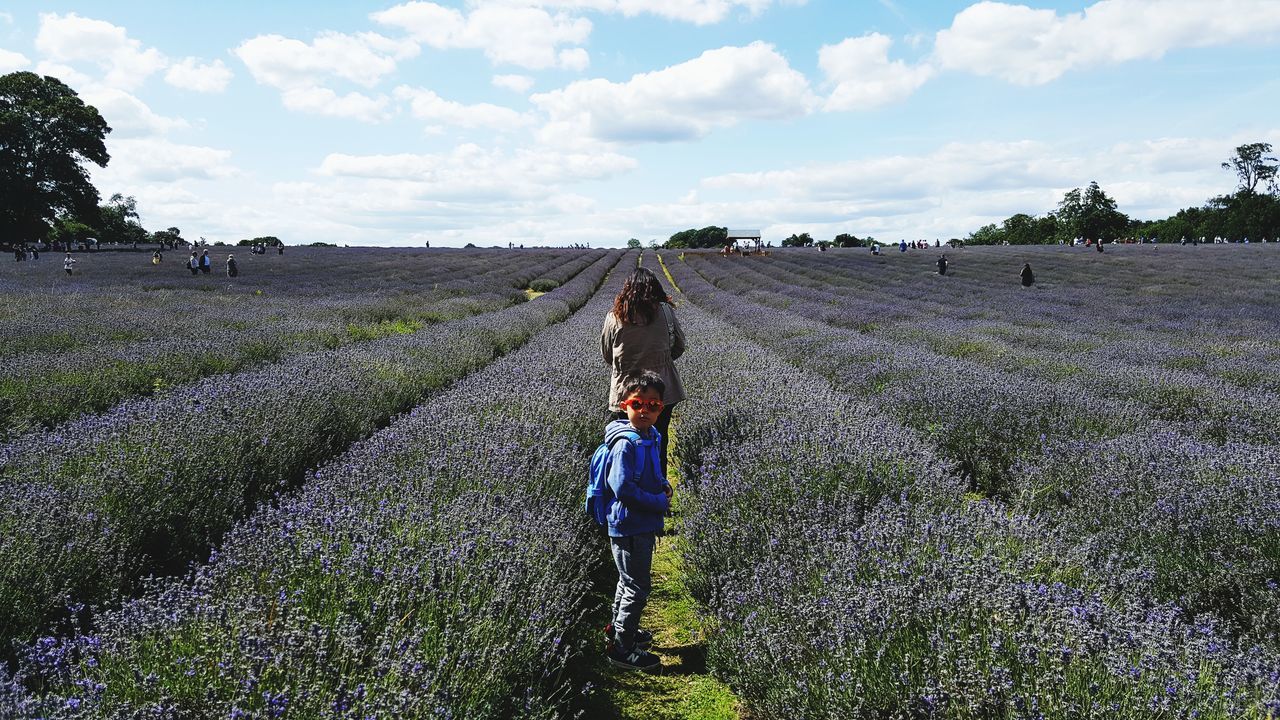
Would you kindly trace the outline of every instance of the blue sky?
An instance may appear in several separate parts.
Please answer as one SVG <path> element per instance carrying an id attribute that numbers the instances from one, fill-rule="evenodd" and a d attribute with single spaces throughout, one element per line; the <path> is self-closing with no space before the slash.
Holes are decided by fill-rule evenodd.
<path id="1" fill-rule="evenodd" d="M 0 73 L 27 68 L 61 78 L 97 107 L 114 129 L 107 142 L 113 161 L 93 174 L 101 193 L 135 195 L 147 228 L 180 227 L 185 236 L 229 241 L 271 233 L 293 243 L 320 241 L 356 245 L 621 244 L 712 224 L 762 229 L 775 243 L 795 231 L 827 239 L 843 231 L 884 240 L 958 237 L 1017 212 L 1047 213 L 1066 190 L 1096 180 L 1135 218 L 1158 218 L 1234 189 L 1234 177 L 1218 167 L 1239 143 L 1280 141 L 1280 2 L 1271 0 L 1116 0 L 1040 3 L 801 0 L 441 0 L 398 3 L 267 3 L 17 2 L 0 9 Z"/>

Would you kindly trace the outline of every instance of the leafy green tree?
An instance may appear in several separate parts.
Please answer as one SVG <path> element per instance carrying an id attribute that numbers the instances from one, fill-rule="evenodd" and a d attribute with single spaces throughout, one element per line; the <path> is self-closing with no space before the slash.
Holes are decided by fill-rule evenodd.
<path id="1" fill-rule="evenodd" d="M 987 224 L 970 234 L 965 240 L 965 244 L 982 245 L 996 245 L 1003 244 L 1005 237 L 1005 233 L 1002 228 L 994 224 Z"/>
<path id="2" fill-rule="evenodd" d="M 99 222 L 97 226 L 99 233 L 98 239 L 103 242 L 120 243 L 145 242 L 150 236 L 138 221 L 137 202 L 135 197 L 114 193 L 107 202 L 98 209 Z"/>
<path id="3" fill-rule="evenodd" d="M 1089 239 L 1104 239 L 1109 240 L 1121 236 L 1128 226 L 1128 217 L 1117 210 L 1116 202 L 1101 189 L 1097 182 L 1093 181 L 1083 190 L 1078 188 L 1068 191 L 1059 205 L 1056 215 L 1060 230 L 1067 237 L 1081 237 Z"/>
<path id="4" fill-rule="evenodd" d="M 1277 183 L 1278 159 L 1267 155 L 1273 151 L 1269 143 L 1258 142 L 1237 146 L 1235 155 L 1221 164 L 1222 168 L 1236 171 L 1239 181 L 1239 190 L 1253 194 L 1260 183 L 1272 193 L 1277 192 Z"/>
<path id="5" fill-rule="evenodd" d="M 93 217 L 100 197 L 83 164 L 89 162 L 105 167 L 110 158 L 105 145 L 105 136 L 112 130 L 95 108 L 84 103 L 74 91 L 58 79 L 29 72 L 15 72 L 0 77 L 0 236 L 26 242 L 46 237 L 53 220 L 60 214 L 82 218 Z"/>
<path id="6" fill-rule="evenodd" d="M 639 249 L 643 246 L 640 240 L 636 238 L 630 238 L 627 243 L 627 247 L 630 249 Z"/>
<path id="7" fill-rule="evenodd" d="M 165 230 L 155 231 L 152 235 L 152 240 L 157 243 L 163 243 L 175 246 L 187 242 L 181 236 L 179 227 L 170 227 Z"/>
<path id="8" fill-rule="evenodd" d="M 781 242 L 782 247 L 811 247 L 815 242 L 808 232 L 797 235 L 793 234 Z"/>
<path id="9" fill-rule="evenodd" d="M 864 247 L 864 241 L 851 234 L 845 233 L 841 233 L 834 238 L 831 242 L 835 247 Z"/>
<path id="10" fill-rule="evenodd" d="M 66 216 L 59 216 L 53 223 L 48 235 L 50 241 L 61 244 L 82 242 L 95 235 L 97 231 L 91 226 L 74 217 Z"/>
<path id="11" fill-rule="evenodd" d="M 700 229 L 690 229 L 673 234 L 665 244 L 666 248 L 704 248 L 721 247 L 727 243 L 727 227 L 708 226 Z"/>

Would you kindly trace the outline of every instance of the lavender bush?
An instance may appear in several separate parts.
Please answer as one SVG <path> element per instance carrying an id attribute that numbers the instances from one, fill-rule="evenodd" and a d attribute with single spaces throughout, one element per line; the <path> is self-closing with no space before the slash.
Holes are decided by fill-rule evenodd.
<path id="1" fill-rule="evenodd" d="M 285 257 L 245 255 L 246 275 L 236 280 L 212 276 L 178 277 L 161 284 L 155 275 L 187 271 L 178 267 L 154 267 L 138 253 L 97 253 L 83 259 L 91 268 L 83 276 L 65 277 L 53 263 L 8 269 L 13 286 L 0 294 L 14 311 L 0 319 L 4 331 L 0 347 L 0 425 L 6 438 L 36 426 L 48 427 L 81 413 L 102 411 L 125 398 L 145 394 L 207 376 L 257 366 L 307 352 L 413 331 L 430 324 L 505 307 L 526 299 L 520 289 L 541 273 L 564 281 L 599 257 L 599 253 L 537 252 L 533 253 L 386 251 L 343 252 L 302 249 Z"/>
<path id="2" fill-rule="evenodd" d="M 560 321 L 589 298 L 618 255 L 603 256 L 556 291 L 531 302 L 491 314 L 437 325 L 422 331 L 308 355 L 264 370 L 211 378 L 149 398 L 126 402 L 105 414 L 83 418 L 50 432 L 25 436 L 0 447 L 0 562 L 0 638 L 27 640 L 69 603 L 95 603 L 128 591 L 133 580 L 149 572 L 175 571 L 204 550 L 255 501 L 297 481 L 303 474 L 419 401 L 425 393 L 471 373 L 519 346 L 548 324 Z"/>
<path id="3" fill-rule="evenodd" d="M 573 319 L 542 332 L 530 344 L 456 384 L 319 470 L 301 488 L 238 525 L 211 559 L 184 580 L 156 582 L 146 595 L 118 610 L 95 613 L 90 630 L 39 640 L 28 647 L 7 689 L 21 717 L 86 718 L 132 716 L 172 718 L 193 717 L 557 717 L 578 688 L 565 664 L 575 654 L 590 589 L 589 572 L 600 562 L 600 544 L 579 506 L 585 455 L 603 420 L 602 369 L 589 349 L 622 278 L 619 272 Z"/>

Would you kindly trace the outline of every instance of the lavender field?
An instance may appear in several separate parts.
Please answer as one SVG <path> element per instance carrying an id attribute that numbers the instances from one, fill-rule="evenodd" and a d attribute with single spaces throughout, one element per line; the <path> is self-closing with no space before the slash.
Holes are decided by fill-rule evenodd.
<path id="1" fill-rule="evenodd" d="M 707 669 L 733 688 L 746 718 L 1274 718 L 1280 715 L 1280 245 L 976 248 L 951 251 L 948 276 L 933 273 L 938 251 L 795 250 L 748 258 L 694 252 L 313 250 L 246 258 L 239 278 L 188 275 L 128 253 L 91 255 L 67 278 L 53 256 L 0 272 L 5 444 L 0 445 L 0 718 L 585 718 L 600 677 L 601 592 L 613 582 L 606 542 L 580 509 L 587 461 L 606 420 L 607 370 L 596 355 L 600 325 L 625 274 L 639 261 L 669 281 L 690 346 L 679 365 L 689 394 L 673 420 L 680 514 L 670 527 L 705 638 Z M 528 301 L 523 289 L 544 278 L 554 290 Z M 1037 273 L 1033 288 L 1017 282 L 1024 261 Z"/>

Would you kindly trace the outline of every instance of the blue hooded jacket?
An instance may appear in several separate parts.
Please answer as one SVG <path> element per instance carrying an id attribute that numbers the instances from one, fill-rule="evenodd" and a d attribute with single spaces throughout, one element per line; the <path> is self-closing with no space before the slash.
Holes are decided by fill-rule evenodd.
<path id="1" fill-rule="evenodd" d="M 650 428 L 649 437 L 638 443 L 621 441 L 613 442 L 622 432 L 637 432 L 626 419 L 611 421 L 605 428 L 605 441 L 611 445 L 608 465 L 607 482 L 613 495 L 608 514 L 608 534 L 612 537 L 625 537 L 664 530 L 664 516 L 671 505 L 665 493 L 668 484 L 662 473 L 658 455 L 660 447 L 660 433 L 655 429 Z M 640 451 L 646 452 L 642 474 L 637 483 L 635 476 L 636 463 Z"/>

